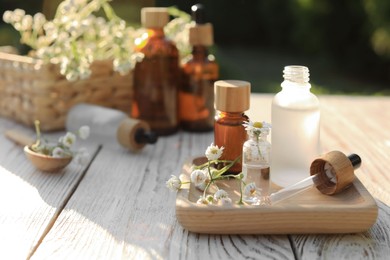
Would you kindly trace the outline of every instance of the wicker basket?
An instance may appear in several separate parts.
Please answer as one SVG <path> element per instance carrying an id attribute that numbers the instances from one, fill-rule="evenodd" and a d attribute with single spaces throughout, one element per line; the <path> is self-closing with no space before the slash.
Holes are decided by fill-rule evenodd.
<path id="1" fill-rule="evenodd" d="M 42 131 L 59 130 L 64 128 L 68 110 L 74 105 L 78 103 L 90 103 L 103 106 L 115 108 L 123 111 L 128 114 L 130 112 L 132 91 L 132 73 L 122 76 L 112 70 L 112 61 L 96 61 L 91 65 L 92 74 L 89 79 L 72 82 L 67 81 L 59 72 L 59 66 L 52 64 L 46 64 L 41 60 L 34 59 L 29 57 L 5 53 L 0 53 L 0 115 L 11 118 L 24 124 L 32 127 L 35 119 L 40 120 Z"/>

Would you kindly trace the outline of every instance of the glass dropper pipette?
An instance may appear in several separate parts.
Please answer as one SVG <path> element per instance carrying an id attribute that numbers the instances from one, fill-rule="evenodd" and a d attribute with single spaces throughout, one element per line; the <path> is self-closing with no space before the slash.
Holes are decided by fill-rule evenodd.
<path id="1" fill-rule="evenodd" d="M 293 196 L 295 196 L 313 187 L 316 187 L 323 184 L 330 185 L 337 185 L 337 179 L 336 174 L 334 169 L 330 163 L 326 162 L 324 165 L 324 171 L 326 178 L 322 177 L 319 173 L 312 175 L 292 185 L 273 193 L 269 196 L 269 200 L 272 206 L 273 205 Z M 356 154 L 352 154 L 348 156 L 354 170 L 361 166 L 361 158 Z"/>

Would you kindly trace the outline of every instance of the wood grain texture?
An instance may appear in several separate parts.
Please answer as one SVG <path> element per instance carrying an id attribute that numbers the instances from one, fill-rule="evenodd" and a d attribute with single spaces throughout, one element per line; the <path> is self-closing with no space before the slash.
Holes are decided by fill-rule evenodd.
<path id="1" fill-rule="evenodd" d="M 388 163 L 390 158 L 390 97 L 378 97 L 320 96 L 322 118 L 321 135 L 323 151 L 339 150 L 347 154 L 353 152 L 362 156 L 363 164 L 355 173 L 364 185 L 377 200 L 379 207 L 379 216 L 373 227 L 365 233 L 336 235 L 279 235 L 275 236 L 229 235 L 201 235 L 184 230 L 175 219 L 175 193 L 170 193 L 163 183 L 173 174 L 178 176 L 184 160 L 189 157 L 203 155 L 205 148 L 212 142 L 212 133 L 200 134 L 179 133 L 168 137 L 161 138 L 155 146 L 147 146 L 140 154 L 132 154 L 125 150 L 102 147 L 85 176 L 81 179 L 82 168 L 72 166 L 62 175 L 43 175 L 36 171 L 26 160 L 21 149 L 0 135 L 0 219 L 1 259 L 25 258 L 33 251 L 32 258 L 105 259 L 239 259 L 339 259 L 343 258 L 358 259 L 387 259 L 389 255 L 390 227 L 390 179 Z M 270 121 L 270 108 L 272 95 L 253 94 L 251 102 L 251 110 L 247 113 L 253 120 Z M 32 130 L 23 128 L 13 122 L 0 118 L 0 131 L 15 127 L 32 135 Z"/>
<path id="2" fill-rule="evenodd" d="M 203 193 L 192 185 L 187 185 L 177 193 L 176 206 L 176 216 L 179 222 L 184 228 L 197 233 L 220 234 L 286 234 L 343 233 L 360 232 L 368 230 L 376 221 L 378 209 L 375 201 L 356 177 L 351 187 L 337 195 L 329 196 L 323 194 L 313 187 L 291 198 L 285 200 L 275 205 L 265 205 L 259 206 L 234 204 L 225 206 L 211 205 L 200 205 L 195 202 Z M 228 192 L 232 200 L 236 202 L 239 200 L 239 186 L 236 180 L 224 180 L 217 183 L 218 187 Z M 190 179 L 192 159 L 184 164 L 181 177 L 186 180 Z M 260 179 L 253 176 L 248 176 L 255 181 L 259 188 Z"/>
<path id="3" fill-rule="evenodd" d="M 327 236 L 321 235 L 297 236 L 293 236 L 293 240 L 296 245 L 298 255 L 300 259 L 381 259 L 388 259 L 390 252 L 390 227 L 389 223 L 390 215 L 390 208 L 382 203 L 378 202 L 380 210 L 378 219 L 376 223 L 369 231 L 362 233 Z"/>
<path id="4" fill-rule="evenodd" d="M 279 258 L 289 259 L 293 256 L 287 236 L 262 237 L 244 236 L 216 236 L 200 235 L 183 230 L 176 220 L 174 207 L 175 197 L 165 186 L 165 182 L 171 174 L 178 175 L 183 162 L 187 157 L 202 154 L 212 140 L 212 134 L 196 134 L 180 133 L 169 137 L 160 138 L 156 145 L 147 147 L 140 154 L 132 154 L 121 149 L 103 149 L 93 163 L 78 189 L 65 208 L 52 229 L 43 241 L 33 258 L 65 258 L 80 257 L 90 259 L 100 258 L 113 259 L 121 258 L 134 259 L 238 259 L 246 256 L 256 258 L 275 255 Z"/>
<path id="5" fill-rule="evenodd" d="M 19 128 L 19 126 L 9 121 L 0 118 L 0 203 L 1 207 L 0 212 L 0 240 L 1 242 L 0 259 L 23 259 L 28 257 L 39 244 L 41 238 L 49 229 L 80 178 L 85 167 L 72 164 L 57 174 L 49 175 L 36 170 L 27 159 L 23 152 L 23 147 L 16 145 L 8 139 L 2 133 L 6 130 L 12 128 Z M 33 132 L 20 126 L 20 130 L 33 137 Z"/>

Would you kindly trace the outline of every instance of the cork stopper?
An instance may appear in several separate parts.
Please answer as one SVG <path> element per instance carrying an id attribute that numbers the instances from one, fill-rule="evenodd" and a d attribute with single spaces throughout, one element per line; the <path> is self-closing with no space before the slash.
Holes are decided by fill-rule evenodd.
<path id="1" fill-rule="evenodd" d="M 213 28 L 212 24 L 208 23 L 204 24 L 197 24 L 190 28 L 189 31 L 189 41 L 190 45 L 194 46 L 197 45 L 209 46 L 213 45 L 214 41 L 213 40 Z"/>
<path id="2" fill-rule="evenodd" d="M 141 22 L 144 28 L 163 28 L 169 21 L 169 15 L 167 9 L 168 8 L 156 7 L 147 7 L 141 9 Z"/>
<path id="3" fill-rule="evenodd" d="M 236 80 L 219 80 L 214 83 L 215 105 L 215 109 L 226 112 L 243 112 L 249 109 L 250 105 L 250 99 L 251 85 L 249 82 Z"/>
<path id="4" fill-rule="evenodd" d="M 324 194 L 331 195 L 337 194 L 345 189 L 351 185 L 354 179 L 354 168 L 359 167 L 361 162 L 360 157 L 354 154 L 348 157 L 341 152 L 337 151 L 332 151 L 314 160 L 310 167 L 310 174 L 313 175 L 318 174 L 319 177 L 315 184 L 318 190 Z M 330 177 L 329 174 L 330 169 L 332 171 L 332 175 Z"/>
<path id="5" fill-rule="evenodd" d="M 155 136 L 148 140 L 140 140 L 139 133 L 145 133 L 150 132 L 150 126 L 146 122 L 134 119 L 127 118 L 122 121 L 119 126 L 117 132 L 117 139 L 120 144 L 125 147 L 132 151 L 136 151 L 140 150 L 148 143 L 153 143 L 157 140 Z"/>

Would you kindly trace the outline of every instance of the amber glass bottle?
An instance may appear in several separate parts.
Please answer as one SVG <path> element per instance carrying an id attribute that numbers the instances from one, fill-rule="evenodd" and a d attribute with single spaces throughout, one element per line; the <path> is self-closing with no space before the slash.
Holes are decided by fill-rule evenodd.
<path id="1" fill-rule="evenodd" d="M 134 89 L 131 113 L 132 117 L 146 121 L 150 125 L 151 129 L 159 135 L 167 135 L 176 132 L 178 127 L 177 104 L 177 95 L 179 80 L 179 70 L 178 51 L 175 45 L 165 37 L 163 28 L 169 20 L 169 16 L 166 8 L 142 8 L 141 13 L 142 25 L 147 29 L 146 33 L 136 40 L 136 49 L 145 55 L 142 62 L 137 63 L 134 70 Z"/>
<path id="2" fill-rule="evenodd" d="M 247 139 L 247 134 L 245 128 L 242 124 L 246 121 L 248 121 L 248 117 L 243 112 L 249 109 L 250 101 L 250 83 L 245 81 L 229 80 L 221 80 L 215 82 L 214 86 L 215 94 L 215 107 L 217 111 L 216 113 L 214 127 L 214 144 L 225 147 L 221 159 L 224 160 L 235 160 L 237 157 L 242 155 L 242 149 L 243 145 Z M 243 166 L 240 159 L 228 172 L 235 174 L 241 172 Z"/>
<path id="3" fill-rule="evenodd" d="M 213 28 L 211 24 L 203 22 L 203 6 L 199 4 L 192 6 L 192 15 L 195 25 L 189 29 L 189 42 L 192 46 L 192 57 L 185 62 L 182 66 L 183 71 L 181 84 L 179 92 L 179 118 L 181 127 L 185 130 L 190 131 L 211 131 L 213 128 L 215 112 L 214 111 L 214 82 L 219 78 L 219 67 L 213 56 L 208 54 L 208 47 L 213 44 Z"/>

